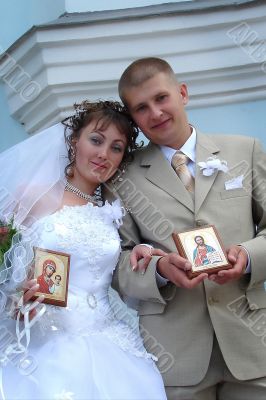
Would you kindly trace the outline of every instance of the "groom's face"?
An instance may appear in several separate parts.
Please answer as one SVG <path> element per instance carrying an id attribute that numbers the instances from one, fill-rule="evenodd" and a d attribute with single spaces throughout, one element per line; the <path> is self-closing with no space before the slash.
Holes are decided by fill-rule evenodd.
<path id="1" fill-rule="evenodd" d="M 137 86 L 133 86 L 127 89 L 125 96 L 126 103 L 131 115 L 146 137 L 156 144 L 169 146 L 175 148 L 179 148 L 187 139 L 187 127 L 188 122 L 184 106 L 188 101 L 188 95 L 186 85 L 180 84 L 167 74 L 161 72 Z"/>

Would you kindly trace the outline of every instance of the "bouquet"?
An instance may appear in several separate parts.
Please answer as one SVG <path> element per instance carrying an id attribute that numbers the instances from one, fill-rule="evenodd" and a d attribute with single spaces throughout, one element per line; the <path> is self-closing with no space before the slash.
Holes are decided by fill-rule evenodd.
<path id="1" fill-rule="evenodd" d="M 12 240 L 17 231 L 13 224 L 13 218 L 8 222 L 7 223 L 2 220 L 0 220 L 0 270 L 2 269 L 4 260 L 4 255 L 10 248 L 12 244 Z"/>

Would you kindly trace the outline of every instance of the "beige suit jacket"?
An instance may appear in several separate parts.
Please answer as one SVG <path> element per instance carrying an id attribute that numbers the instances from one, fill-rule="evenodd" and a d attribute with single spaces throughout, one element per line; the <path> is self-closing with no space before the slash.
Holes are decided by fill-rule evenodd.
<path id="1" fill-rule="evenodd" d="M 266 276 L 266 157 L 258 142 L 252 138 L 237 136 L 204 135 L 197 133 L 196 163 L 214 156 L 222 160 L 226 160 L 230 169 L 228 173 L 216 172 L 210 177 L 203 176 L 201 169 L 196 167 L 194 202 L 165 158 L 158 146 L 150 143 L 147 147 L 137 151 L 133 162 L 122 177 L 109 187 L 120 197 L 127 211 L 121 231 L 124 249 L 114 279 L 115 285 L 122 294 L 139 299 L 140 326 L 146 347 L 159 358 L 158 365 L 162 372 L 166 385 L 179 386 L 196 384 L 202 380 L 208 368 L 212 348 L 213 334 L 215 332 L 226 363 L 234 376 L 241 380 L 251 379 L 266 376 L 266 292 L 264 288 Z M 178 232 L 207 224 L 215 225 L 225 246 L 233 244 L 243 244 L 249 252 L 252 273 L 244 276 L 241 280 L 223 285 L 218 285 L 208 280 L 196 288 L 189 290 L 169 284 L 159 290 L 157 286 L 155 271 L 157 257 L 153 257 L 144 275 L 131 271 L 129 264 L 129 250 L 137 243 L 150 243 L 169 252 L 177 251 L 171 236 L 173 229 Z M 225 182 L 239 175 L 244 175 L 243 188 L 225 190 Z"/>

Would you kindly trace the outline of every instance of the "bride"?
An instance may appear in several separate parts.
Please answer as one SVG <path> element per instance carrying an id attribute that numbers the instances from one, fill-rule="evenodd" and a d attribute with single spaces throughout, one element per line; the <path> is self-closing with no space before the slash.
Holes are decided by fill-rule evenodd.
<path id="1" fill-rule="evenodd" d="M 0 328 L 0 398 L 8 400 L 15 399 L 61 399 L 76 400 L 80 399 L 141 400 L 166 399 L 162 380 L 154 362 L 155 358 L 145 350 L 139 333 L 114 315 L 108 295 L 112 279 L 112 275 L 120 254 L 120 240 L 117 227 L 122 223 L 123 212 L 118 201 L 102 204 L 97 188 L 113 176 L 121 164 L 130 158 L 136 145 L 137 130 L 118 102 L 91 102 L 85 101 L 75 106 L 76 113 L 59 124 L 42 132 L 4 152 L 0 156 L 0 186 L 1 191 L 0 218 L 6 221 L 12 216 L 13 222 L 19 231 L 13 238 L 12 245 L 5 255 L 1 273 L 0 300 L 1 323 Z M 51 251 L 70 254 L 70 265 L 67 307 L 43 304 L 44 296 L 39 296 L 36 302 L 32 300 L 41 288 L 36 279 L 32 279 L 33 250 L 34 246 Z M 136 259 L 148 257 L 151 250 L 143 244 L 133 249 Z M 51 275 L 55 269 L 54 263 L 50 261 Z M 153 254 L 161 254 L 160 250 L 153 249 Z"/>

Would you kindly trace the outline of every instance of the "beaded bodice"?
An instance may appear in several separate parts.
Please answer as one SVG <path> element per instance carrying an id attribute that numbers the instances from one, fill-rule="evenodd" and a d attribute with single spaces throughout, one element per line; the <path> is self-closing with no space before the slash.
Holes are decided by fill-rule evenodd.
<path id="1" fill-rule="evenodd" d="M 108 202 L 102 207 L 94 206 L 91 202 L 83 206 L 65 206 L 60 210 L 55 213 L 44 218 L 38 222 L 38 245 L 47 249 L 52 249 L 56 251 L 62 251 L 71 255 L 70 275 L 70 286 L 77 286 L 87 291 L 110 284 L 112 277 L 112 272 L 116 265 L 120 252 L 120 240 L 117 229 L 122 217 L 122 211 L 118 202 L 114 202 L 111 206 Z"/>
<path id="2" fill-rule="evenodd" d="M 121 224 L 122 210 L 118 200 L 111 204 L 107 202 L 100 208 L 89 203 L 83 206 L 65 206 L 54 214 L 44 217 L 35 224 L 38 239 L 36 243 L 39 247 L 70 254 L 70 267 L 68 297 L 68 303 L 66 308 L 48 305 L 45 315 L 40 319 L 40 326 L 43 331 L 54 332 L 86 336 L 100 333 L 106 335 L 124 349 L 139 356 L 150 357 L 144 349 L 139 334 L 135 332 L 126 324 L 116 318 L 110 303 L 109 293 L 113 272 L 117 264 L 120 253 L 120 240 L 117 227 Z"/>

